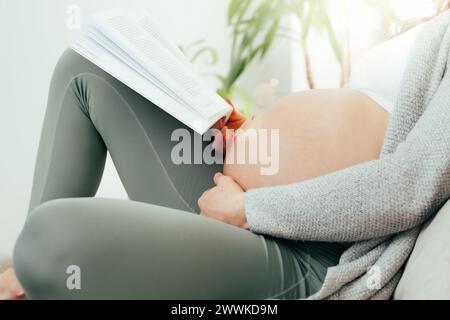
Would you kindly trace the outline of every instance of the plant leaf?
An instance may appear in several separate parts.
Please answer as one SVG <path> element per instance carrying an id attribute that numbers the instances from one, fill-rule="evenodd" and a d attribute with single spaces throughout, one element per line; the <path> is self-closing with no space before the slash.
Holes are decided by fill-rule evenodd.
<path id="1" fill-rule="evenodd" d="M 266 35 L 262 46 L 261 58 L 263 58 L 264 57 L 271 46 L 274 40 L 274 39 L 278 32 L 278 30 L 280 23 L 280 18 L 277 18 L 272 24 L 272 25 Z"/>
<path id="2" fill-rule="evenodd" d="M 211 58 L 211 62 L 208 64 L 213 65 L 217 64 L 218 60 L 218 53 L 214 48 L 206 46 L 206 47 L 201 48 L 193 55 L 191 59 L 191 63 L 195 63 L 202 55 L 207 54 L 209 53 Z"/>
<path id="3" fill-rule="evenodd" d="M 225 87 L 227 88 L 231 88 L 233 85 L 241 75 L 245 69 L 247 65 L 247 59 L 244 59 L 240 61 L 235 65 L 233 66 L 226 80 Z"/>
<path id="4" fill-rule="evenodd" d="M 240 0 L 231 0 L 228 9 L 228 24 L 230 24 L 238 11 L 242 3 Z"/>

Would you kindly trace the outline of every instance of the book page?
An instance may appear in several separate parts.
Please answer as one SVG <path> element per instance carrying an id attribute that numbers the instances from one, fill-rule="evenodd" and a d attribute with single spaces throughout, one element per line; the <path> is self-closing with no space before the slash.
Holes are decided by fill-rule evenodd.
<path id="1" fill-rule="evenodd" d="M 173 54 L 173 56 L 185 66 L 189 71 L 189 75 L 196 81 L 203 84 L 204 80 L 200 76 L 195 70 L 194 66 L 192 64 L 186 57 L 179 48 L 162 33 L 153 22 L 149 14 L 145 10 L 138 13 L 133 14 L 133 18 L 139 26 L 147 32 L 150 36 L 154 38 L 169 51 Z M 204 84 L 204 94 L 209 96 L 209 99 L 211 99 L 211 103 L 221 107 L 226 110 L 230 107 L 224 100 L 224 99 L 217 94 L 216 91 Z"/>
<path id="2" fill-rule="evenodd" d="M 201 114 L 206 117 L 214 116 L 221 109 L 212 100 L 210 94 L 207 94 L 206 87 L 191 75 L 192 71 L 187 68 L 179 60 L 174 57 L 172 53 L 160 44 L 156 39 L 151 37 L 146 31 L 132 22 L 133 21 L 120 11 L 115 10 L 106 14 L 102 14 L 97 17 L 96 21 L 100 26 L 105 28 L 105 33 L 110 37 L 119 42 L 118 45 L 123 45 L 125 50 L 130 52 L 129 55 L 136 59 L 150 72 L 178 94 L 186 104 L 194 108 Z"/>
<path id="3" fill-rule="evenodd" d="M 128 53 L 118 46 L 108 38 L 103 35 L 100 31 L 92 27 L 88 27 L 86 31 L 86 35 L 104 49 L 116 57 L 135 71 L 144 77 L 162 91 L 169 94 L 181 104 L 184 104 L 183 100 L 172 90 L 164 83 L 154 76 L 130 57 Z M 187 107 L 191 110 L 196 112 L 195 109 Z"/>
<path id="4" fill-rule="evenodd" d="M 113 54 L 106 49 L 98 45 L 96 41 L 86 36 L 83 36 L 70 46 L 71 48 L 96 65 L 132 89 L 181 122 L 200 134 L 204 133 L 222 116 L 218 115 L 216 119 L 207 120 L 203 118 L 197 113 L 188 111 L 184 105 L 174 98 L 174 97 L 150 82 L 144 77 L 133 69 L 129 67 L 129 64 L 121 61 Z"/>
<path id="5" fill-rule="evenodd" d="M 153 22 L 147 12 L 140 12 L 133 15 L 133 18 L 136 23 L 150 35 L 158 41 L 168 50 L 181 62 L 190 67 L 190 63 L 188 61 L 186 57 L 179 48 L 166 38 Z"/>

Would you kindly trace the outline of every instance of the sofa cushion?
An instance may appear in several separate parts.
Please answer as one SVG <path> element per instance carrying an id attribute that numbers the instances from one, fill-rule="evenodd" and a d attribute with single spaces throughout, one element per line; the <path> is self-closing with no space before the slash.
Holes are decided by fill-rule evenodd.
<path id="1" fill-rule="evenodd" d="M 394 299 L 405 299 L 410 300 L 427 299 L 450 299 L 450 202 L 448 202 L 438 213 L 434 218 L 425 224 L 417 240 L 415 247 L 407 264 L 403 275 L 394 295 Z"/>

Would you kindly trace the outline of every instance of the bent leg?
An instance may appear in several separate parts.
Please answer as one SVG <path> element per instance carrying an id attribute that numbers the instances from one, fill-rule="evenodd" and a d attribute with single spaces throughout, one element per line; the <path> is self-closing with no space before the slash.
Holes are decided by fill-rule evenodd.
<path id="1" fill-rule="evenodd" d="M 211 186 L 213 174 L 223 169 L 221 165 L 175 165 L 171 158 L 171 150 L 176 143 L 169 140 L 174 129 L 187 128 L 154 105 L 74 52 L 69 49 L 60 60 L 54 74 L 37 163 L 30 208 L 31 214 L 15 247 L 14 263 L 19 279 L 31 298 L 43 299 L 54 298 L 137 298 L 159 299 L 164 298 L 234 299 L 239 298 L 296 298 L 309 296 L 319 288 L 328 267 L 337 264 L 342 248 L 335 244 L 302 243 L 265 238 L 197 215 L 185 214 L 197 210 L 197 200 L 203 191 Z M 73 199 L 50 201 L 56 199 L 90 197 L 95 195 L 102 175 L 107 149 L 109 151 L 130 198 L 145 203 L 95 199 Z M 82 273 L 82 291 L 71 291 L 66 288 L 67 268 L 72 265 L 80 266 Z"/>
<path id="2" fill-rule="evenodd" d="M 61 57 L 54 71 L 35 171 L 30 210 L 47 201 L 64 198 L 91 197 L 95 196 L 102 176 L 107 151 L 109 151 L 130 199 L 193 212 L 198 211 L 197 201 L 203 191 L 211 187 L 213 174 L 222 170 L 223 165 L 189 164 L 176 165 L 171 158 L 172 149 L 179 142 L 170 140 L 172 133 L 177 129 L 186 129 L 190 134 L 193 141 L 198 135 L 158 107 L 75 52 L 69 49 Z M 207 142 L 200 146 L 200 154 L 206 146 Z"/>
<path id="3" fill-rule="evenodd" d="M 49 202 L 37 208 L 30 217 L 15 247 L 14 264 L 19 279 L 31 299 L 263 299 L 275 297 L 280 298 L 305 298 L 320 288 L 327 267 L 337 263 L 338 255 L 330 255 L 326 258 L 311 254 L 304 248 L 302 260 L 306 268 L 294 258 L 294 253 L 288 245 L 214 220 L 176 210 L 136 202 L 99 199 L 68 199 Z M 66 272 L 70 266 L 78 266 L 81 271 L 81 290 L 69 290 L 66 283 L 69 276 Z"/>

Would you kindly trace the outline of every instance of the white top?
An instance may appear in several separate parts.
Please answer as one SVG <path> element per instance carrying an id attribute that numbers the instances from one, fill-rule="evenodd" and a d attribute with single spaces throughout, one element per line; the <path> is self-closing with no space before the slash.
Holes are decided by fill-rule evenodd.
<path id="1" fill-rule="evenodd" d="M 405 71 L 409 56 L 418 34 L 426 24 L 421 24 L 402 34 L 379 45 L 372 49 L 355 64 L 349 84 L 350 88 L 364 93 L 391 113 L 394 107 L 400 88 L 404 72 Z"/>

